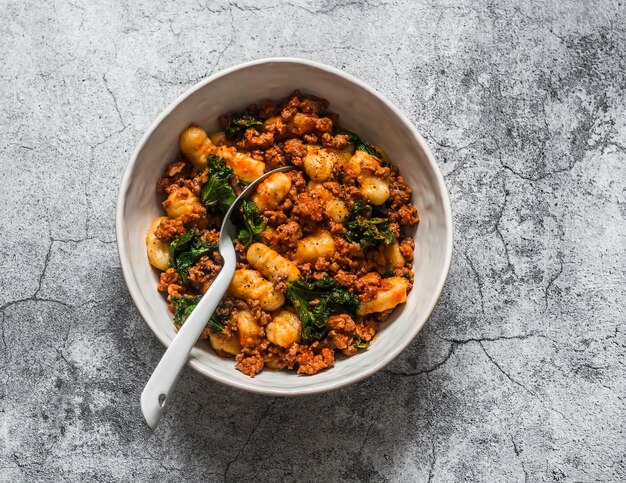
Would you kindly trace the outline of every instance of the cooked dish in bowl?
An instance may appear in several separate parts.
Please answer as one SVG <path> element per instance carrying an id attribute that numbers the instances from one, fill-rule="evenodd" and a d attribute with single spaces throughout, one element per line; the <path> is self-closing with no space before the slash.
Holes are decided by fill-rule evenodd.
<path id="1" fill-rule="evenodd" d="M 208 134 L 200 126 L 191 126 L 180 134 L 180 156 L 167 167 L 156 188 L 167 197 L 163 203 L 166 214 L 153 220 L 146 237 L 149 262 L 161 272 L 158 290 L 166 295 L 176 325 L 180 327 L 222 267 L 217 245 L 223 215 L 244 187 L 265 172 L 286 164 L 299 169 L 272 175 L 261 183 L 250 200 L 244 202 L 236 215 L 239 232 L 235 245 L 239 264 L 228 292 L 209 321 L 202 336 L 220 356 L 235 356 L 237 369 L 252 377 L 263 369 L 296 369 L 299 374 L 314 374 L 334 364 L 337 351 L 349 357 L 367 348 L 382 323 L 396 306 L 404 302 L 413 282 L 413 238 L 405 234 L 406 228 L 418 224 L 417 210 L 411 203 L 411 190 L 380 148 L 339 127 L 337 114 L 328 111 L 328 103 L 324 100 L 296 92 L 284 101 L 264 101 L 241 112 L 220 116 L 221 132 Z"/>

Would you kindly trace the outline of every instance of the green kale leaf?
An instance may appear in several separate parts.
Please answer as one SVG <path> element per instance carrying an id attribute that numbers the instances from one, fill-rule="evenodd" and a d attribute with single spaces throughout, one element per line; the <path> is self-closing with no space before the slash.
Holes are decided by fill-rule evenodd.
<path id="1" fill-rule="evenodd" d="M 209 323 L 210 331 L 215 334 L 224 333 L 225 331 L 225 321 L 227 318 L 227 316 L 219 315 L 216 310 L 209 319 Z"/>
<path id="2" fill-rule="evenodd" d="M 358 297 L 342 289 L 329 276 L 320 280 L 311 282 L 300 280 L 287 282 L 286 295 L 294 307 L 302 323 L 302 336 L 307 341 L 321 340 L 327 335 L 327 322 L 330 315 L 341 311 L 348 312 L 351 316 L 355 316 L 359 306 Z"/>
<path id="3" fill-rule="evenodd" d="M 170 245 L 169 252 L 169 264 L 177 270 L 185 284 L 187 283 L 187 278 L 189 270 L 201 257 L 217 249 L 217 243 L 207 242 L 201 239 L 199 233 L 194 231 L 188 231 L 183 234 L 173 239 Z"/>
<path id="4" fill-rule="evenodd" d="M 183 324 L 188 317 L 195 308 L 200 300 L 202 296 L 198 295 L 196 296 L 175 296 L 171 298 L 171 302 L 174 306 L 174 320 L 175 324 L 179 327 Z"/>
<path id="5" fill-rule="evenodd" d="M 241 226 L 238 233 L 238 238 L 242 243 L 246 247 L 252 243 L 259 240 L 261 232 L 265 229 L 266 223 L 264 218 L 259 213 L 258 207 L 253 201 L 243 200 L 237 222 L 237 226 Z"/>
<path id="6" fill-rule="evenodd" d="M 236 194 L 229 182 L 233 174 L 233 170 L 227 166 L 224 158 L 214 155 L 207 156 L 207 172 L 209 176 L 207 183 L 202 187 L 201 194 L 201 200 L 208 209 L 216 208 L 224 215 L 236 198 Z"/>
<path id="7" fill-rule="evenodd" d="M 358 350 L 367 350 L 369 347 L 370 343 L 366 341 L 362 340 L 360 336 L 356 335 L 353 339 L 353 343 L 352 345 Z"/>
<path id="8" fill-rule="evenodd" d="M 388 229 L 388 218 L 372 216 L 372 207 L 361 200 L 359 200 L 351 206 L 348 215 L 345 220 L 344 225 L 347 229 L 346 239 L 351 242 L 355 242 L 359 243 L 364 251 L 374 248 L 382 244 L 388 245 L 392 243 L 396 240 L 395 234 Z"/>
<path id="9" fill-rule="evenodd" d="M 350 143 L 354 146 L 356 151 L 363 151 L 367 153 L 377 157 L 382 163 L 383 159 L 382 153 L 375 148 L 370 144 L 364 141 L 355 133 L 350 131 L 345 130 L 339 132 L 348 136 Z"/>
<path id="10" fill-rule="evenodd" d="M 229 139 L 234 139 L 241 135 L 247 128 L 256 125 L 260 125 L 263 123 L 261 121 L 255 118 L 252 114 L 245 110 L 242 114 L 232 114 L 231 118 L 225 130 L 225 136 Z"/>

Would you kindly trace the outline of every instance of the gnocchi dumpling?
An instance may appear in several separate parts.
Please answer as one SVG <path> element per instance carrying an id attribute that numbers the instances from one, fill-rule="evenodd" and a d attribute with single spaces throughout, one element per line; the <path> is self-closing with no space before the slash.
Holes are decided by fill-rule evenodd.
<path id="1" fill-rule="evenodd" d="M 349 162 L 349 166 L 353 172 L 357 175 L 361 191 L 366 198 L 374 205 L 381 205 L 388 199 L 390 194 L 389 187 L 389 183 L 387 179 L 383 177 L 373 175 L 372 173 L 381 167 L 379 162 L 376 157 L 361 150 L 357 150 L 351 158 Z"/>
<path id="2" fill-rule="evenodd" d="M 268 311 L 273 311 L 278 309 L 284 304 L 285 300 L 284 295 L 276 290 L 271 282 L 263 278 L 257 270 L 240 269 L 235 272 L 229 288 L 230 293 L 237 298 L 244 300 L 249 299 L 258 300 L 262 309 Z"/>
<path id="3" fill-rule="evenodd" d="M 343 223 L 348 214 L 349 210 L 343 201 L 334 197 L 321 183 L 312 181 L 309 182 L 308 189 L 318 194 L 324 202 L 324 209 L 327 216 L 337 223 Z"/>
<path id="4" fill-rule="evenodd" d="M 233 355 L 237 355 L 242 349 L 239 339 L 235 335 L 226 333 L 210 333 L 209 338 L 209 342 L 212 348 L 220 355 L 224 356 Z"/>
<path id="5" fill-rule="evenodd" d="M 289 123 L 290 126 L 293 131 L 300 135 L 310 132 L 314 131 L 316 127 L 316 118 L 313 116 L 305 113 L 297 112 L 293 117 Z"/>
<path id="6" fill-rule="evenodd" d="M 290 190 L 292 185 L 291 178 L 284 173 L 280 172 L 271 175 L 260 183 L 252 197 L 252 201 L 256 204 L 261 211 L 268 210 L 275 210 L 283 199 L 286 197 Z"/>
<path id="7" fill-rule="evenodd" d="M 257 160 L 246 154 L 238 152 L 234 147 L 221 146 L 217 148 L 217 154 L 225 159 L 227 166 L 233 169 L 234 173 L 237 177 L 245 182 L 251 182 L 255 180 L 263 174 L 265 170 L 265 163 Z"/>
<path id="8" fill-rule="evenodd" d="M 343 166 L 348 164 L 355 151 L 353 147 L 351 146 L 346 147 L 346 148 L 339 150 L 336 149 L 332 150 L 337 156 L 338 159 L 341 165 Z"/>
<path id="9" fill-rule="evenodd" d="M 318 258 L 331 257 L 335 252 L 335 244 L 332 236 L 329 232 L 322 230 L 315 234 L 300 240 L 297 245 L 296 254 L 296 259 L 301 262 L 315 262 Z"/>
<path id="10" fill-rule="evenodd" d="M 209 151 L 213 145 L 207 134 L 202 128 L 196 126 L 192 126 L 181 133 L 179 140 L 179 146 L 181 151 L 191 162 L 194 167 L 199 170 L 204 168 L 207 163 L 207 158 Z"/>
<path id="11" fill-rule="evenodd" d="M 283 279 L 287 281 L 297 280 L 300 276 L 300 272 L 294 263 L 281 255 L 277 252 L 266 245 L 262 243 L 252 243 L 248 249 L 246 257 L 251 266 L 260 272 L 263 276 L 272 281 Z"/>
<path id="12" fill-rule="evenodd" d="M 198 197 L 194 195 L 192 191 L 185 187 L 180 187 L 171 192 L 166 200 L 163 204 L 168 216 L 171 218 L 178 218 L 182 216 L 192 214 L 202 209 L 202 205 Z"/>
<path id="13" fill-rule="evenodd" d="M 303 161 L 304 170 L 311 180 L 318 182 L 324 182 L 331 178 L 335 164 L 339 162 L 337 155 L 333 152 L 319 146 L 306 145 L 307 153 Z"/>
<path id="14" fill-rule="evenodd" d="M 238 334 L 239 334 L 239 343 L 245 347 L 250 347 L 255 345 L 262 334 L 262 330 L 251 312 L 247 310 L 243 310 L 238 312 L 236 317 Z"/>
<path id="15" fill-rule="evenodd" d="M 349 211 L 347 207 L 344 202 L 338 199 L 331 199 L 326 202 L 325 207 L 325 211 L 328 216 L 334 221 L 338 223 L 343 223 L 348 215 Z"/>
<path id="16" fill-rule="evenodd" d="M 302 327 L 301 321 L 295 313 L 287 310 L 279 310 L 265 329 L 267 339 L 274 344 L 281 346 L 281 347 L 288 348 L 295 343 L 300 341 L 301 337 Z"/>
<path id="17" fill-rule="evenodd" d="M 388 268 L 394 269 L 403 267 L 405 263 L 405 260 L 400 250 L 398 242 L 397 241 L 385 247 L 385 257 L 387 261 Z"/>
<path id="18" fill-rule="evenodd" d="M 391 277 L 383 280 L 381 288 L 372 300 L 361 303 L 357 314 L 361 316 L 372 313 L 381 312 L 395 308 L 399 304 L 406 302 L 408 286 L 408 281 L 402 277 Z"/>
<path id="19" fill-rule="evenodd" d="M 213 145 L 218 146 L 224 138 L 225 136 L 225 132 L 223 131 L 219 131 L 221 132 L 216 132 L 211 134 L 208 136 L 210 140 Z"/>
<path id="20" fill-rule="evenodd" d="M 155 218 L 149 227 L 146 236 L 147 251 L 149 262 L 153 267 L 163 271 L 167 270 L 169 263 L 169 243 L 163 241 L 156 237 L 155 233 L 160 223 L 167 218 L 163 216 Z"/>

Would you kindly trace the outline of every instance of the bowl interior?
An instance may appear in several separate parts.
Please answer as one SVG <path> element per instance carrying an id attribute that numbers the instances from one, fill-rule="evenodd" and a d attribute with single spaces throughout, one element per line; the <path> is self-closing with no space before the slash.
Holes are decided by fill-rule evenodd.
<path id="1" fill-rule="evenodd" d="M 145 320 L 163 343 L 168 345 L 176 333 L 165 300 L 156 290 L 158 275 L 149 265 L 146 254 L 145 233 L 152 219 L 162 214 L 161 199 L 155 191 L 156 184 L 166 166 L 175 158 L 178 152 L 178 135 L 191 123 L 197 123 L 209 132 L 218 130 L 217 116 L 226 112 L 245 108 L 248 104 L 264 99 L 278 99 L 289 95 L 294 89 L 328 99 L 332 111 L 339 113 L 342 126 L 352 130 L 384 150 L 413 190 L 413 199 L 421 219 L 418 229 L 413 233 L 415 240 L 415 283 L 406 303 L 394 312 L 368 351 L 350 358 L 340 358 L 335 366 L 312 377 L 301 377 L 285 372 L 264 371 L 252 379 L 235 370 L 233 360 L 220 358 L 201 342 L 193 350 L 190 364 L 197 370 L 224 383 L 248 390 L 276 395 L 314 393 L 339 387 L 362 378 L 378 370 L 395 357 L 415 337 L 432 311 L 447 275 L 451 250 L 451 226 L 448 196 L 440 174 L 423 140 L 396 109 L 363 84 L 333 69 L 304 61 L 284 60 L 271 60 L 248 64 L 224 72 L 200 84 L 172 104 L 155 123 L 139 144 L 124 176 L 118 206 L 117 220 L 118 241 L 122 266 L 131 295 Z"/>

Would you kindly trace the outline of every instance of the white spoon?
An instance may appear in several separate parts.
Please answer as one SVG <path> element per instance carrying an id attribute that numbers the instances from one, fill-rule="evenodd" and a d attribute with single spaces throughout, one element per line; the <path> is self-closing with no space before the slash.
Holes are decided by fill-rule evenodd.
<path id="1" fill-rule="evenodd" d="M 225 216 L 221 228 L 218 245 L 218 249 L 223 259 L 223 266 L 216 278 L 182 326 L 164 354 L 145 387 L 141 395 L 141 409 L 148 426 L 152 429 L 156 428 L 162 416 L 170 395 L 191 351 L 228 288 L 236 268 L 236 255 L 232 240 L 237 236 L 235 227 L 230 219 L 232 214 L 237 210 L 243 200 L 249 198 L 259 183 L 273 173 L 292 170 L 293 166 L 285 166 L 266 173 L 247 186 L 230 207 Z"/>

